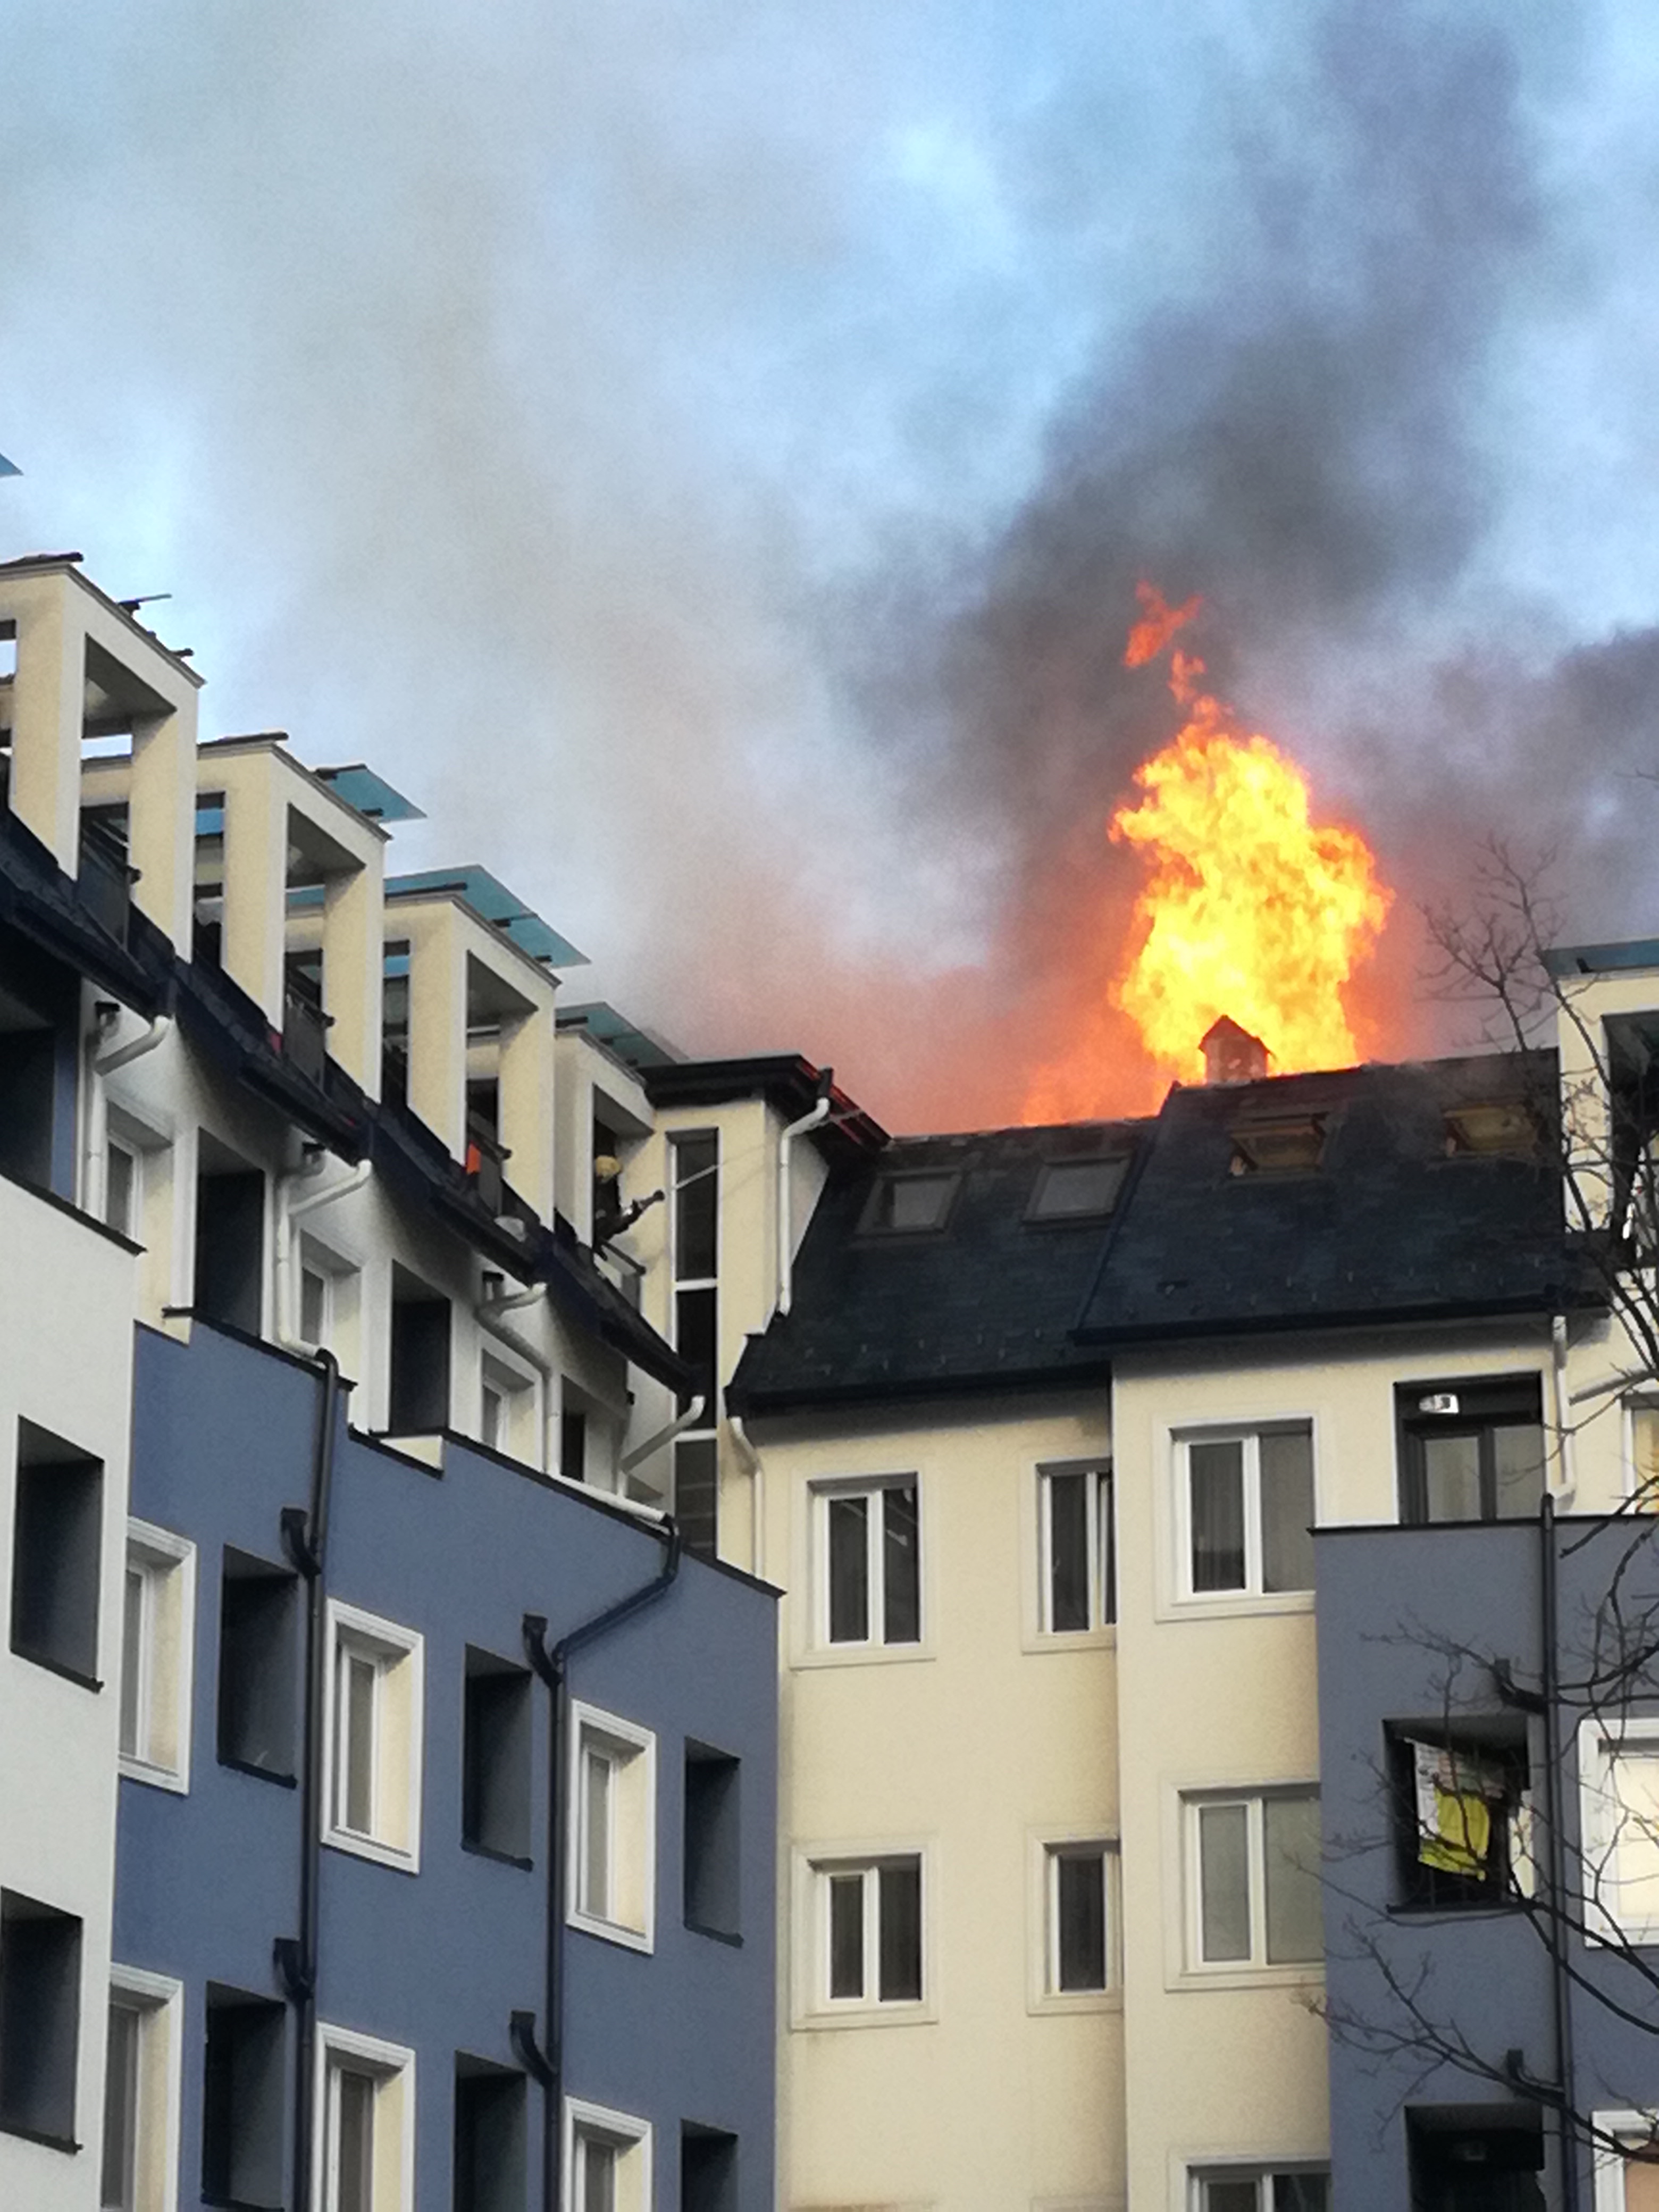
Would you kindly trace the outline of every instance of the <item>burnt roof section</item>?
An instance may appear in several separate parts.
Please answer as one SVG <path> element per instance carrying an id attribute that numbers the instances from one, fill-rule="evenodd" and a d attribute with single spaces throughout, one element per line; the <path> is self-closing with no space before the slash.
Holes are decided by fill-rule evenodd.
<path id="1" fill-rule="evenodd" d="M 1113 1121 L 891 1140 L 878 1155 L 847 1161 L 832 1173 L 795 1261 L 793 1308 L 747 1348 L 726 1397 L 734 1409 L 755 1413 L 815 1403 L 843 1403 L 1085 1380 L 1103 1372 L 1102 1354 L 1073 1341 L 1071 1329 L 1097 1263 L 1103 1228 L 1102 1218 L 1028 1219 L 1043 1170 L 1055 1162 L 1132 1154 L 1151 1124 Z M 878 1186 L 892 1176 L 955 1176 L 942 1228 L 881 1232 L 866 1225 L 878 1216 Z"/>
<path id="2" fill-rule="evenodd" d="M 830 1079 L 830 1074 L 797 1053 L 690 1060 L 641 1066 L 640 1079 L 653 1107 L 712 1107 L 759 1097 L 791 1122 L 810 1112 L 820 1096 L 820 1083 L 829 1079 L 830 1116 L 816 1134 L 828 1146 L 861 1155 L 887 1146 L 888 1133 Z M 931 1142 L 957 1142 L 968 1139 L 927 1139 Z"/>
<path id="3" fill-rule="evenodd" d="M 1098 1348 L 1199 1334 L 1551 1310 L 1593 1301 L 1594 1282 L 1564 1237 L 1558 1165 L 1548 1134 L 1555 1092 L 1554 1055 L 1535 1052 L 1383 1066 L 1173 1091 L 1157 1120 L 1132 1198 L 1109 1229 L 1076 1322 L 1079 1341 Z M 1534 1157 L 1449 1153 L 1447 1114 L 1460 1108 L 1514 1101 L 1530 1108 L 1544 1133 Z M 1316 1167 L 1234 1170 L 1237 1133 L 1274 1124 L 1317 1123 L 1321 1138 Z"/>

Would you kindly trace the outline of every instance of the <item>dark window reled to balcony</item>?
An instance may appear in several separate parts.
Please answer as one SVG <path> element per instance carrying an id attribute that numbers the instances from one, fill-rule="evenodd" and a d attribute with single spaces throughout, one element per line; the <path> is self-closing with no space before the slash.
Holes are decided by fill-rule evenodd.
<path id="1" fill-rule="evenodd" d="M 1401 1519 L 1411 1525 L 1530 1518 L 1538 1511 L 1545 1485 L 1547 1454 L 1540 1376 L 1536 1374 L 1431 1381 L 1398 1385 L 1395 1393 L 1399 1438 Z"/>

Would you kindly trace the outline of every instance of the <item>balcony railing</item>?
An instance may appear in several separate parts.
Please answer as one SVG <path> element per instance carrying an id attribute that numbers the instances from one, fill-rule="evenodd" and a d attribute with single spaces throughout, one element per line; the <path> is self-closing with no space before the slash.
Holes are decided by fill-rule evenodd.
<path id="1" fill-rule="evenodd" d="M 130 868 L 125 845 L 95 820 L 82 817 L 80 836 L 77 889 L 82 902 L 106 933 L 124 947 L 126 944 L 134 872 Z"/>
<path id="2" fill-rule="evenodd" d="M 283 1042 L 284 1055 L 300 1073 L 321 1087 L 325 1079 L 327 1031 L 332 1021 L 307 992 L 290 984 L 285 994 Z"/>

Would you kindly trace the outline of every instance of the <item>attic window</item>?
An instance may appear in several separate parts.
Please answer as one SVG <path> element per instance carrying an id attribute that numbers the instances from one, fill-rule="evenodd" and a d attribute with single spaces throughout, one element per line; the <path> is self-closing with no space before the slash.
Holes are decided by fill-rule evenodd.
<path id="1" fill-rule="evenodd" d="M 905 1234 L 937 1231 L 945 1225 L 960 1177 L 956 1172 L 909 1171 L 882 1176 L 872 1189 L 860 1224 L 861 1233 Z"/>
<path id="2" fill-rule="evenodd" d="M 1531 1109 L 1520 1101 L 1475 1103 L 1445 1111 L 1445 1151 L 1449 1157 L 1480 1156 L 1530 1157 L 1536 1149 L 1537 1125 Z"/>
<path id="3" fill-rule="evenodd" d="M 1317 1169 L 1322 1162 L 1326 1117 L 1316 1115 L 1260 1120 L 1236 1124 L 1230 1132 L 1234 1150 L 1230 1169 L 1234 1175 L 1273 1172 L 1308 1172 Z"/>
<path id="4" fill-rule="evenodd" d="M 1046 1163 L 1042 1169 L 1025 1217 L 1030 1221 L 1066 1221 L 1108 1215 L 1115 1206 L 1127 1167 L 1127 1158 L 1122 1156 Z"/>

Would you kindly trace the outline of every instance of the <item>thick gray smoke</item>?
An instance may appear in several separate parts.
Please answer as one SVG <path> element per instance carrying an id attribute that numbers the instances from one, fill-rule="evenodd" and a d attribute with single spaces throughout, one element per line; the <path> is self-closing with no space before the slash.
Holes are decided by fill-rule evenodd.
<path id="1" fill-rule="evenodd" d="M 742 0 L 723 11 L 635 0 L 577 15 L 517 0 L 227 12 L 213 0 L 160 0 L 146 13 L 23 0 L 9 27 L 0 443 L 29 473 L 0 489 L 0 550 L 74 542 L 114 591 L 174 591 L 160 627 L 199 652 L 211 727 L 287 726 L 307 759 L 368 758 L 428 809 L 400 860 L 483 860 L 599 957 L 599 987 L 696 1049 L 800 1046 L 898 1127 L 1016 1115 L 1028 1075 L 1101 1001 L 1136 877 L 1103 827 L 1174 711 L 1155 674 L 1120 666 L 1138 577 L 1207 602 L 1194 635 L 1219 690 L 1310 767 L 1321 805 L 1364 825 L 1401 896 L 1383 967 L 1382 1049 L 1431 1037 L 1413 994 L 1413 901 L 1454 890 L 1485 830 L 1559 844 L 1589 932 L 1643 927 L 1649 798 L 1628 774 L 1659 757 L 1659 598 L 1648 441 L 1659 404 L 1650 275 L 1652 68 L 1639 0 L 1598 0 L 1557 27 L 1545 10 L 1423 0 L 1204 0 L 1152 17 L 1086 6 Z M 1146 1072 L 1111 1037 L 1098 1103 L 1140 1103 Z"/>

